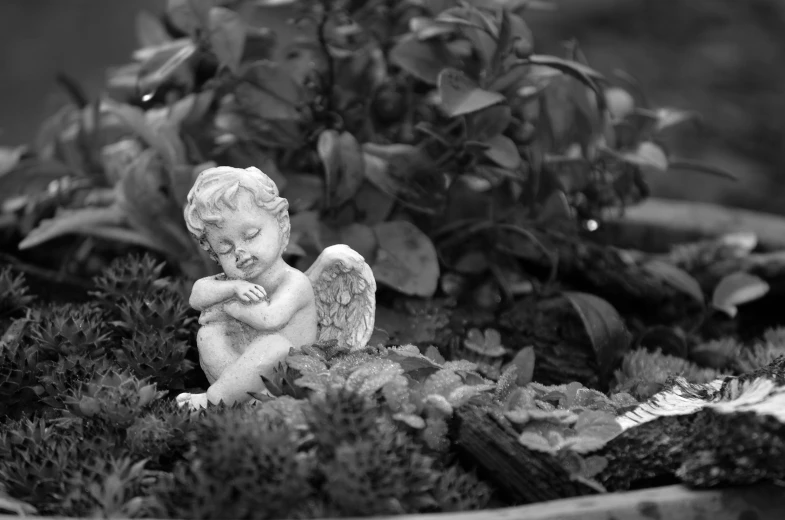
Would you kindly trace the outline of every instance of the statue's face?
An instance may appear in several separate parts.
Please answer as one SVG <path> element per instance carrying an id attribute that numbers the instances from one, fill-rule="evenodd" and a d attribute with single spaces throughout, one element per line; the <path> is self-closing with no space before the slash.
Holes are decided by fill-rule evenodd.
<path id="1" fill-rule="evenodd" d="M 280 230 L 278 222 L 274 216 L 255 204 L 250 193 L 242 189 L 237 197 L 237 210 L 225 209 L 223 215 L 224 221 L 221 227 L 206 225 L 206 239 L 217 256 L 225 274 L 231 279 L 253 279 L 268 270 L 282 254 Z"/>

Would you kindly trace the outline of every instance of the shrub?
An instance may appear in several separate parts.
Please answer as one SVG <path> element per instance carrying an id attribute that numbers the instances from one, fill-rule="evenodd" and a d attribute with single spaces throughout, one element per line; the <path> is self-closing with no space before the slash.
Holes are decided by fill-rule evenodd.
<path id="1" fill-rule="evenodd" d="M 534 54 L 533 35 L 523 19 L 537 3 L 520 3 L 502 9 L 480 2 L 403 3 L 330 1 L 297 3 L 302 37 L 282 49 L 273 30 L 264 26 L 265 8 L 251 3 L 171 1 L 162 15 L 139 15 L 139 46 L 132 63 L 110 70 L 108 87 L 113 97 L 69 106 L 45 123 L 35 149 L 12 157 L 11 168 L 56 168 L 64 174 L 55 195 L 28 197 L 25 219 L 38 223 L 19 246 L 27 249 L 67 233 L 79 233 L 148 248 L 166 257 L 191 278 L 211 273 L 216 268 L 185 230 L 181 206 L 196 174 L 210 165 L 258 166 L 274 179 L 292 207 L 292 242 L 288 254 L 300 256 L 304 268 L 325 245 L 348 243 L 372 262 L 378 281 L 405 293 L 429 296 L 436 291 L 441 267 L 481 275 L 503 289 L 523 275 L 515 256 L 519 242 L 538 241 L 530 231 L 540 226 L 571 231 L 613 209 L 636 203 L 647 195 L 645 173 L 666 170 L 671 159 L 657 137 L 691 116 L 676 109 L 651 107 L 589 67 L 575 45 L 565 57 Z M 53 204 L 61 209 L 51 218 L 43 219 Z M 401 262 L 382 261 L 391 254 Z"/>

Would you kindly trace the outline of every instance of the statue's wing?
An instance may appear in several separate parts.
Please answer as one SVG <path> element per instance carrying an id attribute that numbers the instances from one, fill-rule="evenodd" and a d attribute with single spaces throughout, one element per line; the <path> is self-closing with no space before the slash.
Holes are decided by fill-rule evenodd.
<path id="1" fill-rule="evenodd" d="M 318 316 L 318 341 L 337 339 L 340 344 L 347 343 L 353 350 L 363 348 L 367 345 L 374 328 L 376 304 L 375 296 L 376 283 L 371 269 L 360 254 L 345 245 L 335 245 L 325 249 L 305 273 L 311 281 L 314 291 Z"/>

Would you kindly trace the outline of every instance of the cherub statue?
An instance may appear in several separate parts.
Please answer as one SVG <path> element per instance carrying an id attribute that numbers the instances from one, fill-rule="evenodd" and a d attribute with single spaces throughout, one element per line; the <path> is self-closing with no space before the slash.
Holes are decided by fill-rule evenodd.
<path id="1" fill-rule="evenodd" d="M 367 344 L 374 327 L 376 284 L 371 270 L 361 255 L 345 245 L 327 247 L 305 273 L 289 266 L 282 257 L 289 241 L 290 229 L 287 200 L 281 197 L 274 182 L 258 168 L 215 167 L 202 171 L 188 195 L 184 214 L 188 230 L 221 266 L 224 273 L 195 281 L 189 301 L 190 305 L 201 312 L 197 340 L 200 363 L 211 385 L 205 394 L 183 393 L 177 396 L 178 404 L 196 409 L 206 407 L 208 402 L 231 404 L 251 400 L 251 393 L 267 394 L 260 375 L 271 376 L 274 368 L 286 357 L 291 348 L 333 338 L 357 350 Z"/>

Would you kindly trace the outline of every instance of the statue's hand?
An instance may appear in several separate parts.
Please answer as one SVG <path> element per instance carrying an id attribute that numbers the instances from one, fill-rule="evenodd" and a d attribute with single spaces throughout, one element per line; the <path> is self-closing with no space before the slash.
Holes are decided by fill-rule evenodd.
<path id="1" fill-rule="evenodd" d="M 182 393 L 176 397 L 176 400 L 178 407 L 188 406 L 192 410 L 198 410 L 203 408 L 207 408 L 208 403 L 207 394 L 205 393 L 198 394 Z"/>
<path id="2" fill-rule="evenodd" d="M 256 302 L 267 300 L 267 296 L 266 292 L 262 286 L 243 280 L 234 280 L 233 283 L 235 287 L 235 295 L 242 301 L 247 303 Z"/>

